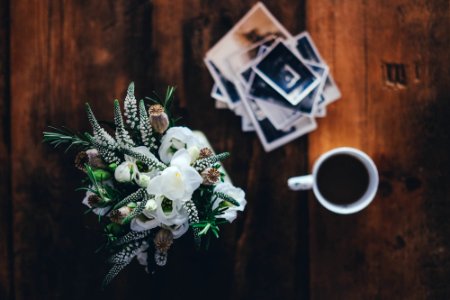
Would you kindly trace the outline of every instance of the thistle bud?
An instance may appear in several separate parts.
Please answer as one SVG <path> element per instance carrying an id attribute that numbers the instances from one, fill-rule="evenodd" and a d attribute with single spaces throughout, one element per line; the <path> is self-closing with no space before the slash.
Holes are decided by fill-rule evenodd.
<path id="1" fill-rule="evenodd" d="M 87 153 L 85 151 L 81 151 L 76 155 L 74 163 L 76 168 L 86 173 L 85 164 L 88 164 L 89 160 Z"/>
<path id="2" fill-rule="evenodd" d="M 98 207 L 101 202 L 102 201 L 100 197 L 96 195 L 90 195 L 88 198 L 88 204 L 92 207 Z"/>
<path id="3" fill-rule="evenodd" d="M 206 147 L 201 149 L 200 150 L 199 157 L 200 159 L 209 157 L 213 155 L 213 154 L 212 150 Z"/>
<path id="4" fill-rule="evenodd" d="M 201 175 L 203 179 L 203 184 L 206 185 L 213 185 L 219 181 L 220 177 L 220 173 L 217 169 L 213 168 L 207 168 L 203 171 L 202 171 Z"/>
<path id="5" fill-rule="evenodd" d="M 150 106 L 149 111 L 149 120 L 151 125 L 155 131 L 161 134 L 165 132 L 169 126 L 169 120 L 167 115 L 164 111 L 164 107 L 158 104 Z"/>
<path id="6" fill-rule="evenodd" d="M 90 149 L 86 151 L 86 154 L 88 158 L 88 162 L 91 167 L 98 168 L 98 169 L 107 167 L 106 166 L 106 165 L 99 154 L 97 149 Z"/>
<path id="7" fill-rule="evenodd" d="M 86 151 L 82 151 L 77 154 L 75 158 L 75 167 L 84 172 L 86 172 L 85 164 L 86 165 L 87 164 L 95 169 L 101 169 L 106 167 L 106 166 L 96 149 L 90 149 Z"/>
<path id="8" fill-rule="evenodd" d="M 131 208 L 130 208 L 126 206 L 122 207 L 120 209 L 111 211 L 110 215 L 109 216 L 111 221 L 118 224 L 122 224 L 121 223 L 125 217 L 129 215 L 131 212 Z"/>

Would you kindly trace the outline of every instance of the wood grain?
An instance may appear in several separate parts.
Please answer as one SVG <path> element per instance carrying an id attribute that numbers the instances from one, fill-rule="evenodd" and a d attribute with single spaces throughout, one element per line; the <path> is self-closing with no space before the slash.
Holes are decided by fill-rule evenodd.
<path id="1" fill-rule="evenodd" d="M 146 2 L 89 3 L 85 1 L 48 2 L 44 1 L 15 1 L 11 6 L 12 17 L 11 30 L 11 92 L 11 107 L 14 118 L 11 131 L 13 137 L 12 146 L 13 209 L 14 213 L 15 294 L 17 299 L 66 299 L 123 297 L 142 283 L 139 277 L 131 283 L 125 277 L 105 293 L 98 292 L 98 286 L 106 269 L 102 258 L 94 255 L 101 234 L 97 228 L 95 218 L 84 216 L 80 201 L 84 195 L 74 192 L 82 176 L 73 170 L 73 155 L 63 155 L 42 144 L 42 132 L 48 124 L 63 125 L 82 130 L 88 129 L 82 103 L 89 100 L 100 119 L 110 119 L 112 115 L 112 99 L 123 98 L 129 80 L 136 77 L 144 81 L 150 68 L 143 58 L 145 47 L 149 42 L 145 33 L 150 25 L 150 5 Z"/>
<path id="2" fill-rule="evenodd" d="M 378 166 L 381 180 L 378 195 L 371 206 L 359 214 L 345 217 L 333 215 L 315 203 L 311 206 L 311 296 L 315 299 L 370 299 L 374 298 L 421 299 L 442 299 L 450 297 L 450 288 L 448 284 L 450 251 L 448 239 L 450 228 L 442 216 L 449 214 L 449 187 L 441 181 L 449 176 L 449 152 L 448 123 L 449 105 L 444 82 L 449 82 L 448 57 L 449 38 L 445 33 L 449 25 L 449 4 L 444 1 L 427 2 L 423 1 L 363 1 L 359 2 L 309 1 L 307 8 L 307 26 L 330 65 L 343 94 L 343 99 L 329 108 L 327 118 L 318 123 L 320 130 L 310 136 L 310 160 L 311 164 L 321 153 L 338 146 L 353 146 L 361 149 L 373 157 Z M 394 64 L 404 69 L 405 80 L 400 76 L 387 76 L 387 64 Z"/>
<path id="3" fill-rule="evenodd" d="M 449 190 L 447 183 L 450 176 L 448 121 L 449 45 L 449 4 L 444 1 L 331 1 L 264 1 L 269 9 L 292 34 L 308 29 L 328 63 L 343 95 L 342 99 L 329 107 L 327 117 L 319 122 L 319 130 L 269 154 L 264 152 L 255 134 L 241 132 L 240 120 L 230 112 L 216 110 L 209 94 L 213 83 L 202 61 L 206 51 L 238 21 L 256 1 L 246 0 L 208 1 L 198 0 L 68 1 L 0 0 L 0 286 L 0 299 L 123 299 L 127 298 L 158 299 L 364 299 L 369 298 L 450 299 Z M 221 231 L 222 239 L 213 242 L 210 251 L 196 252 L 188 235 L 177 240 L 165 268 L 149 276 L 137 263 L 131 264 L 105 292 L 98 289 L 106 269 L 103 258 L 94 254 L 101 237 L 94 216 L 83 214 L 82 193 L 74 191 L 82 177 L 72 166 L 74 153 L 63 154 L 40 143 L 46 125 L 64 125 L 82 131 L 89 129 L 82 104 L 89 100 L 100 120 L 111 120 L 113 98 L 123 99 L 129 81 L 135 81 L 137 98 L 151 95 L 153 89 L 162 94 L 169 83 L 177 86 L 175 111 L 184 118 L 180 123 L 205 132 L 215 150 L 233 153 L 225 166 L 234 183 L 247 191 L 248 204 L 245 214 Z M 286 180 L 291 176 L 305 173 L 321 153 L 341 145 L 358 147 L 372 156 L 379 167 L 381 179 L 379 193 L 371 206 L 359 214 L 345 217 L 335 215 L 320 207 L 310 194 L 287 191 Z"/>
<path id="4" fill-rule="evenodd" d="M 13 284 L 12 275 L 13 270 L 12 266 L 13 262 L 12 247 L 12 223 L 11 197 L 10 146 L 10 125 L 11 121 L 10 110 L 10 105 L 9 72 L 10 68 L 9 55 L 9 2 L 2 0 L 0 3 L 0 299 L 8 300 L 13 298 Z"/>
<path id="5" fill-rule="evenodd" d="M 17 1 L 12 3 L 11 44 L 13 69 L 11 73 L 12 93 L 12 114 L 18 117 L 12 126 L 12 169 L 14 204 L 14 235 L 16 299 L 86 298 L 137 296 L 147 294 L 143 286 L 148 284 L 155 298 L 173 299 L 188 295 L 204 298 L 223 289 L 217 299 L 243 299 L 255 295 L 264 300 L 280 296 L 286 299 L 305 294 L 307 289 L 307 255 L 297 256 L 306 243 L 306 201 L 298 201 L 298 195 L 283 188 L 287 177 L 284 172 L 291 174 L 306 170 L 306 139 L 301 139 L 287 147 L 266 155 L 255 137 L 241 132 L 239 119 L 230 113 L 215 110 L 209 95 L 212 82 L 202 62 L 203 55 L 254 3 L 236 1 L 219 7 L 199 1 L 181 2 L 154 1 L 150 3 L 142 1 L 95 4 L 70 1 L 64 3 Z M 72 170 L 70 157 L 58 154 L 40 143 L 41 132 L 47 124 L 66 124 L 73 128 L 87 129 L 81 103 L 88 99 L 101 119 L 110 118 L 111 108 L 108 104 L 115 97 L 122 97 L 129 80 L 136 80 L 137 94 L 142 97 L 168 84 L 178 84 L 178 109 L 187 125 L 205 131 L 217 151 L 230 150 L 235 156 L 225 165 L 236 184 L 248 190 L 250 201 L 246 216 L 224 230 L 223 239 L 215 243 L 209 253 L 195 253 L 189 239 L 181 239 L 171 254 L 167 268 L 153 276 L 145 276 L 142 269 L 134 265 L 123 273 L 107 292 L 95 292 L 104 269 L 99 258 L 91 254 L 98 235 L 82 228 L 87 218 L 81 217 L 80 196 L 70 192 L 77 182 L 66 178 L 81 178 Z M 270 8 L 285 21 L 290 30 L 299 31 L 304 23 L 294 14 L 303 10 L 301 2 L 287 10 L 274 4 Z M 170 286 L 175 274 L 183 278 L 175 290 Z M 297 158 L 280 172 L 280 167 L 290 155 Z M 265 159 L 277 162 L 272 164 L 261 164 Z M 96 227 L 92 219 L 88 226 Z"/>

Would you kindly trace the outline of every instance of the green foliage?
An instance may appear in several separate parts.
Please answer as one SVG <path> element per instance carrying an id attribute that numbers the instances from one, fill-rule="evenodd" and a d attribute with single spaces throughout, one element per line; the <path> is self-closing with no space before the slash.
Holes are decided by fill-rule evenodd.
<path id="1" fill-rule="evenodd" d="M 111 186 L 106 184 L 102 184 L 102 180 L 98 180 L 94 170 L 87 164 L 85 164 L 87 174 L 91 187 L 85 188 L 95 194 L 100 197 L 102 201 L 97 205 L 100 207 L 104 207 L 108 205 L 112 205 L 113 203 L 117 201 L 118 197 L 120 197 L 120 193 L 115 189 Z"/>
<path id="2" fill-rule="evenodd" d="M 64 152 L 67 152 L 70 148 L 75 147 L 79 150 L 86 150 L 92 148 L 92 144 L 89 140 L 86 134 L 75 133 L 68 129 L 64 127 L 60 128 L 50 126 L 48 127 L 54 131 L 47 131 L 43 132 L 43 142 L 48 143 L 56 148 L 62 145 L 68 145 Z"/>
<path id="3" fill-rule="evenodd" d="M 85 164 L 86 177 L 84 182 L 85 186 L 79 189 L 93 193 L 93 197 L 88 199 L 91 207 L 88 212 L 98 208 L 109 208 L 104 217 L 98 216 L 99 222 L 103 228 L 104 243 L 99 250 L 107 252 L 110 257 L 109 261 L 112 265 L 103 282 L 103 286 L 109 284 L 125 266 L 129 264 L 134 257 L 153 243 L 154 234 L 153 229 L 140 232 L 131 231 L 129 223 L 136 217 L 140 217 L 147 203 L 153 196 L 147 194 L 146 189 L 138 186 L 135 181 L 122 183 L 114 181 L 114 172 L 118 165 L 122 163 L 125 155 L 132 157 L 140 172 L 147 172 L 156 170 L 163 171 L 167 166 L 159 160 L 157 150 L 160 143 L 161 135 L 153 130 L 148 113 L 148 105 L 142 100 L 138 103 L 134 94 L 134 82 L 128 88 L 123 109 L 123 114 L 118 100 L 114 100 L 114 123 L 97 120 L 90 106 L 86 104 L 87 116 L 93 130 L 92 135 L 88 133 L 81 134 L 73 132 L 65 128 L 50 127 L 52 131 L 45 131 L 43 140 L 56 148 L 62 145 L 67 146 L 66 151 L 73 147 L 83 150 L 96 148 L 103 164 L 95 164 L 98 168 Z M 226 194 L 214 192 L 214 186 L 202 185 L 193 193 L 192 198 L 184 204 L 184 208 L 187 212 L 189 217 L 189 223 L 193 232 L 196 245 L 208 248 L 209 242 L 213 237 L 219 238 L 220 224 L 229 223 L 220 216 L 233 205 L 238 206 L 238 202 Z M 163 97 L 154 92 L 155 97 L 146 99 L 154 103 L 162 105 L 169 119 L 169 126 L 173 127 L 178 120 L 172 118 L 171 110 L 174 100 L 175 87 L 169 85 Z M 217 155 L 197 160 L 192 166 L 199 172 L 210 167 L 220 170 L 220 162 L 229 156 L 228 151 Z M 154 155 L 146 155 L 132 149 L 137 145 L 143 145 L 149 148 Z M 173 202 L 165 198 L 161 204 L 164 212 L 172 211 Z M 112 178 L 115 185 L 110 184 Z M 223 174 L 219 178 L 223 181 Z M 104 166 L 103 161 L 109 166 Z M 106 126 L 107 130 L 101 126 Z"/>
<path id="4" fill-rule="evenodd" d="M 214 191 L 214 186 L 209 186 L 201 185 L 194 193 L 192 199 L 195 204 L 197 210 L 198 216 L 198 222 L 192 223 L 191 225 L 193 229 L 195 229 L 200 237 L 207 238 L 206 248 L 208 247 L 209 243 L 210 236 L 219 237 L 219 225 L 227 223 L 227 221 L 219 217 L 228 207 L 219 205 L 213 209 L 215 202 L 223 198 L 219 196 L 224 196 L 224 194 L 216 193 Z M 236 200 L 232 199 L 233 202 L 238 204 Z M 226 197 L 230 200 L 231 197 Z"/>

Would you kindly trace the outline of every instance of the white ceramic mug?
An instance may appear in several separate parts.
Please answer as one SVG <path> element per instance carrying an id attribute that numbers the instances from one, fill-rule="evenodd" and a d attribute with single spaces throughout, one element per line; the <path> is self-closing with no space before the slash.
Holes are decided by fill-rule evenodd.
<path id="1" fill-rule="evenodd" d="M 312 188 L 317 199 L 324 207 L 333 212 L 339 214 L 351 214 L 360 211 L 369 205 L 374 198 L 378 188 L 379 178 L 377 169 L 372 159 L 366 154 L 358 149 L 347 147 L 340 147 L 327 152 L 320 156 L 313 166 L 313 170 L 311 175 L 293 177 L 288 180 L 288 185 L 291 190 L 308 190 Z M 366 192 L 359 199 L 352 203 L 346 204 L 339 204 L 333 203 L 324 198 L 319 189 L 317 183 L 317 175 L 322 163 L 331 157 L 337 155 L 343 155 L 341 154 L 349 155 L 359 160 L 365 167 L 369 176 L 369 183 Z"/>

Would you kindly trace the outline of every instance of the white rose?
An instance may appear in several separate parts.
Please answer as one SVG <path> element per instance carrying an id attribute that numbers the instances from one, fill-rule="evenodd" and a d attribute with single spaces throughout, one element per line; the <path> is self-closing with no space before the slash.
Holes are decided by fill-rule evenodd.
<path id="1" fill-rule="evenodd" d="M 215 187 L 214 191 L 222 193 L 231 197 L 236 200 L 239 204 L 239 206 L 235 206 L 231 204 L 226 204 L 229 208 L 220 215 L 218 217 L 226 219 L 230 223 L 236 219 L 237 215 L 237 211 L 243 211 L 247 203 L 245 199 L 245 193 L 242 189 L 235 187 L 229 182 L 223 182 L 225 183 L 220 183 Z M 216 201 L 213 205 L 213 209 L 217 208 L 223 201 Z"/>
<path id="2" fill-rule="evenodd" d="M 199 173 L 194 168 L 190 166 L 191 158 L 187 150 L 185 149 L 180 149 L 175 154 L 170 162 L 170 166 L 165 169 L 158 175 L 151 179 L 150 183 L 148 184 L 147 191 L 149 195 L 162 195 L 171 200 L 177 202 L 181 201 L 182 202 L 190 200 L 193 193 L 200 185 L 203 180 Z"/>
<path id="3" fill-rule="evenodd" d="M 159 149 L 159 156 L 164 163 L 168 164 L 171 160 L 175 152 L 180 149 L 188 149 L 194 146 L 198 148 L 201 147 L 201 144 L 193 133 L 189 128 L 185 127 L 172 127 L 166 131 L 165 135 L 161 138 L 161 145 Z"/>

